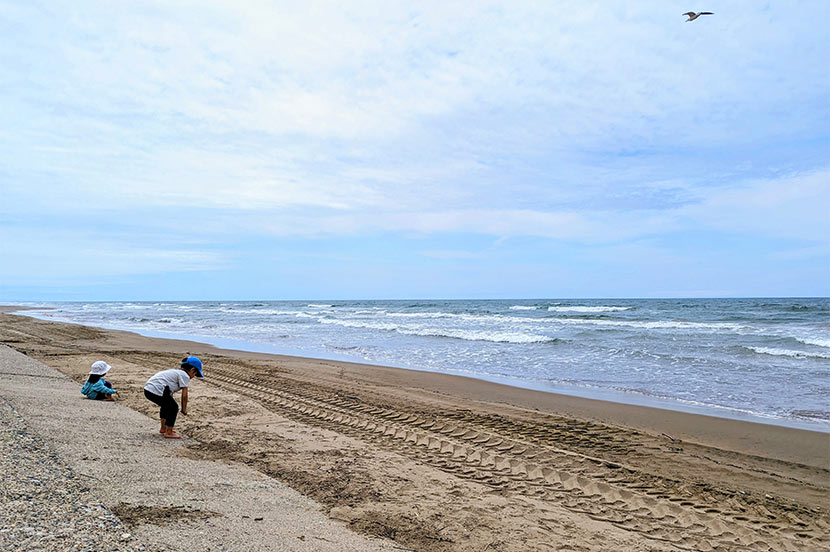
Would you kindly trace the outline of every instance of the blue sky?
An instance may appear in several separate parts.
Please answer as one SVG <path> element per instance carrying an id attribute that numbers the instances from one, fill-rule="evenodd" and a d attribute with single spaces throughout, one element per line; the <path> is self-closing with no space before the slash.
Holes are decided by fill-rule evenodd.
<path id="1" fill-rule="evenodd" d="M 0 2 L 0 300 L 454 298 L 811 296 L 830 295 L 830 39 L 827 0 L 775 2 L 743 1 L 531 2 L 16 2 Z M 709 10 L 716 14 L 686 24 L 681 12 Z"/>

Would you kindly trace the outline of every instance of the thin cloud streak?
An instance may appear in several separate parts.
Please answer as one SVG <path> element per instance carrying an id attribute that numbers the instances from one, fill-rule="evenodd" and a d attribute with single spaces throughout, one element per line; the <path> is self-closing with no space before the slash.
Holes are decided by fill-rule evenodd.
<path id="1" fill-rule="evenodd" d="M 108 221 L 111 241 L 101 244 L 115 275 L 177 269 L 165 254 L 189 257 L 206 272 L 245 271 L 241 261 L 290 239 L 301 240 L 308 256 L 353 238 L 368 252 L 391 240 L 423 259 L 443 255 L 446 262 L 482 262 L 463 253 L 481 251 L 474 243 L 435 246 L 419 243 L 426 239 L 484 241 L 540 238 L 560 247 L 608 248 L 659 244 L 636 250 L 643 266 L 655 266 L 692 242 L 703 255 L 703 242 L 737 236 L 752 242 L 756 254 L 772 259 L 821 249 L 828 242 L 827 205 L 830 76 L 825 67 L 827 5 L 820 0 L 765 6 L 738 0 L 699 25 L 684 25 L 677 9 L 656 0 L 621 6 L 570 1 L 549 5 L 443 2 L 334 5 L 328 2 L 274 3 L 197 2 L 125 4 L 6 2 L 2 2 L 0 100 L 5 115 L 0 123 L 0 231 L 30 245 L 6 251 L 16 267 L 0 271 L 22 279 L 33 248 L 79 277 L 96 272 L 73 258 L 89 258 L 89 249 L 65 241 L 25 236 L 27 231 L 95 233 L 99 216 Z M 147 260 L 130 267 L 117 253 L 122 250 Z"/>

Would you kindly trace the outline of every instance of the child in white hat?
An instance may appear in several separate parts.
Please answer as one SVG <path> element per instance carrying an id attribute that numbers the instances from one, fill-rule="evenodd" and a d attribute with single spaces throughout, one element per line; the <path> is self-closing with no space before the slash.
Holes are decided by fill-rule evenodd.
<path id="1" fill-rule="evenodd" d="M 115 401 L 113 395 L 118 392 L 112 387 L 111 383 L 102 378 L 112 368 L 104 361 L 97 361 L 92 364 L 88 379 L 81 390 L 81 393 L 89 399 Z"/>

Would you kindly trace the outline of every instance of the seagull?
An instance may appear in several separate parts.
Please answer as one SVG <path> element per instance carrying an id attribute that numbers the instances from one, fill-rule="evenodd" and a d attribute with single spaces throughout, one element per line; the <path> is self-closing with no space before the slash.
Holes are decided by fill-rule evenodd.
<path id="1" fill-rule="evenodd" d="M 689 11 L 681 15 L 689 16 L 686 22 L 694 21 L 695 20 L 699 17 L 703 15 L 713 15 L 713 12 L 701 12 L 697 13 Z"/>

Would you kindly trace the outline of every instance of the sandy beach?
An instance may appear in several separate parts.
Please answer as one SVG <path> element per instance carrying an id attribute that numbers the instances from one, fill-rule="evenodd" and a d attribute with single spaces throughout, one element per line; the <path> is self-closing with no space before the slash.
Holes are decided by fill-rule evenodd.
<path id="1" fill-rule="evenodd" d="M 830 550 L 830 434 L 566 396 L 516 388 L 455 376 L 341 362 L 224 350 L 193 342 L 146 338 L 135 334 L 37 320 L 18 315 L 0 314 L 0 343 L 67 375 L 80 387 L 93 361 L 105 360 L 114 367 L 109 378 L 120 391 L 120 404 L 156 420 L 156 409 L 141 395 L 144 382 L 156 371 L 177 366 L 186 351 L 203 359 L 207 379 L 192 384 L 189 416 L 182 416 L 179 431 L 186 437 L 175 451 L 182 459 L 248 467 L 316 501 L 325 515 L 358 535 L 386 540 L 401 548 L 421 551 L 650 550 Z M 134 529 L 153 525 L 154 519 L 124 515 L 121 520 Z M 221 513 L 221 504 L 204 509 Z"/>

